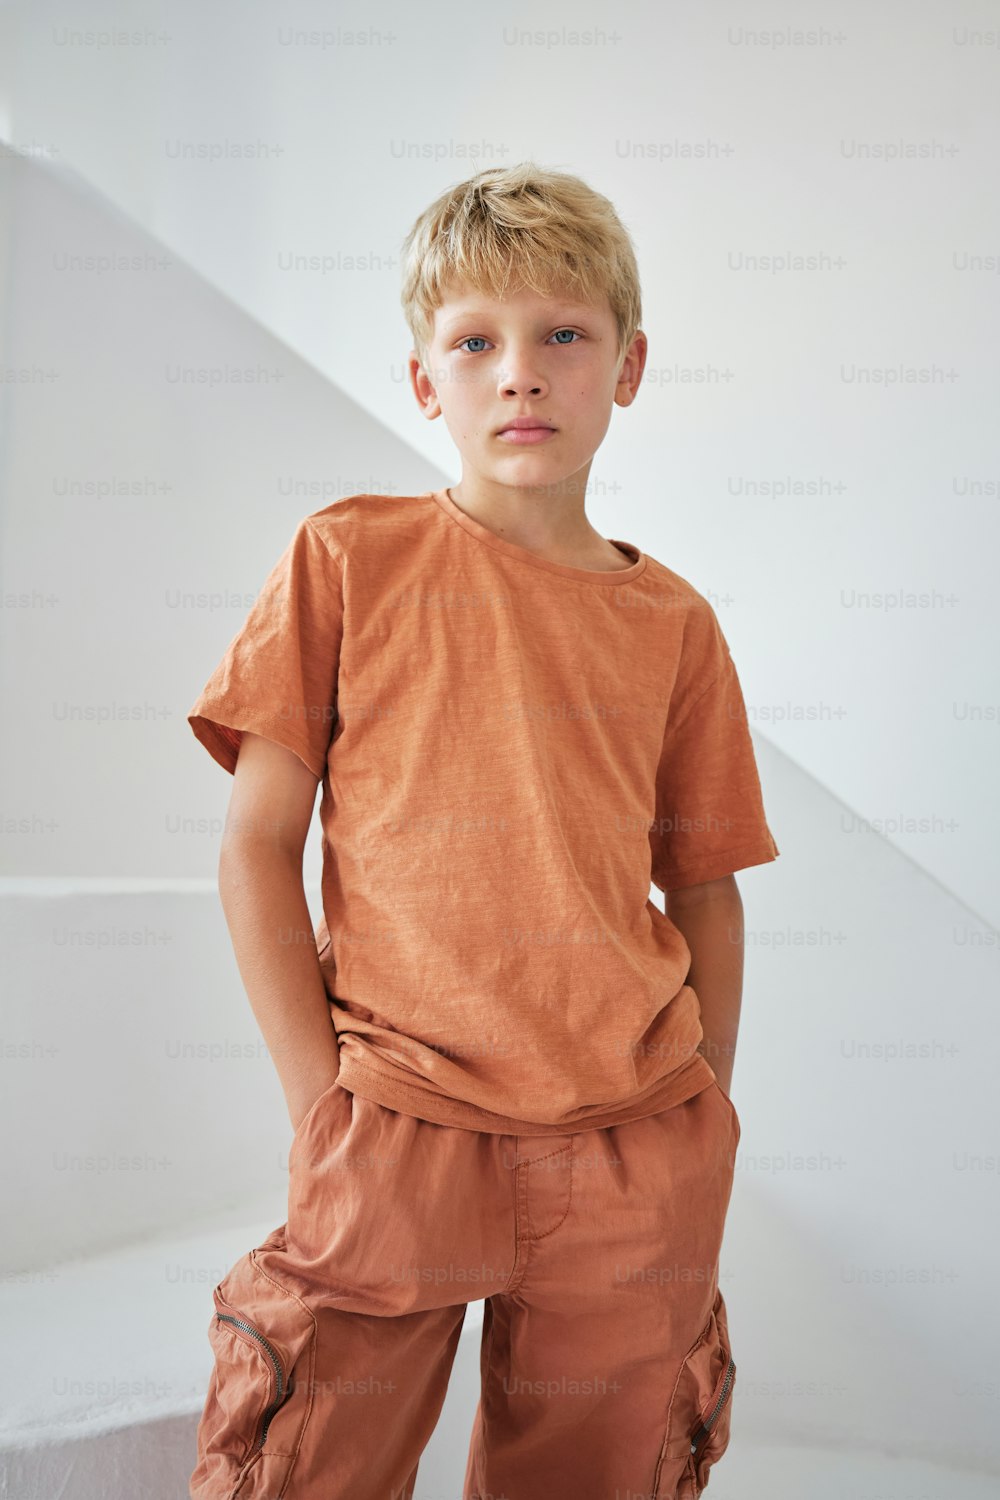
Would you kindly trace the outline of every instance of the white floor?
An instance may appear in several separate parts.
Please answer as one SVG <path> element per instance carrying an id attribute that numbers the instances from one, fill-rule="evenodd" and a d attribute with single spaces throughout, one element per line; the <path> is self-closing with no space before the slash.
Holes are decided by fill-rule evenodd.
<path id="1" fill-rule="evenodd" d="M 760 1448 L 734 1438 L 728 1453 L 716 1469 L 705 1492 L 706 1500 L 999 1500 L 1000 1477 L 979 1475 L 944 1469 L 898 1457 L 810 1448 Z M 429 1496 L 415 1496 L 413 1500 L 432 1500 Z"/>

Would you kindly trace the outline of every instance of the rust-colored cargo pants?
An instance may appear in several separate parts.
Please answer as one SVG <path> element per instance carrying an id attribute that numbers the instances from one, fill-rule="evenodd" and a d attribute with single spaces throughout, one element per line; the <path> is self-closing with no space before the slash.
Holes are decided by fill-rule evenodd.
<path id="1" fill-rule="evenodd" d="M 411 1500 L 419 1461 L 443 1405 L 467 1303 L 485 1298 L 480 1391 L 461 1500 L 696 1500 L 728 1444 L 735 1370 L 717 1269 L 741 1126 L 734 1107 L 716 1083 L 676 1107 L 624 1125 L 541 1136 L 500 1135 L 434 1124 L 356 1096 L 337 1083 L 319 1097 L 293 1137 L 289 1159 L 288 1221 L 233 1266 L 215 1289 L 209 1336 L 216 1360 L 197 1434 L 197 1463 L 189 1483 L 192 1500 Z"/>

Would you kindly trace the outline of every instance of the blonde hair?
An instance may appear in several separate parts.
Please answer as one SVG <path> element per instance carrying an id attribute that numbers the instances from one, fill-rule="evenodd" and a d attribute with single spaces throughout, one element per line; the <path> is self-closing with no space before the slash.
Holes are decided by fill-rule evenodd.
<path id="1" fill-rule="evenodd" d="M 618 327 L 619 369 L 641 320 L 641 293 L 634 244 L 610 201 L 574 175 L 543 169 L 529 160 L 509 167 L 485 169 L 445 191 L 418 217 L 402 245 L 403 275 L 401 302 L 419 359 L 424 365 L 432 337 L 434 311 L 443 302 L 447 283 L 459 281 L 486 295 L 498 298 L 527 286 L 545 297 L 556 287 L 567 287 L 584 302 L 599 303 L 605 293 Z"/>

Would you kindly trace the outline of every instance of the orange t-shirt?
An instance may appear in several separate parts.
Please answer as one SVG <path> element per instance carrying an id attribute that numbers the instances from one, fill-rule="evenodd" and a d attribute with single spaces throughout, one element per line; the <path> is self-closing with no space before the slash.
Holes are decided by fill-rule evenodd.
<path id="1" fill-rule="evenodd" d="M 340 1049 L 340 1082 L 353 1093 L 433 1122 L 501 1133 L 548 1134 L 623 1123 L 678 1104 L 713 1083 L 714 1073 L 696 1048 L 703 1035 L 685 939 L 650 897 L 650 891 L 699 883 L 775 859 L 737 673 L 712 606 L 687 581 L 629 543 L 611 539 L 629 561 L 621 570 L 599 571 L 558 564 L 493 534 L 441 490 L 410 496 L 353 494 L 303 518 L 187 718 L 196 737 L 232 773 L 245 729 L 293 750 L 322 783 L 323 916 L 315 937 Z"/>

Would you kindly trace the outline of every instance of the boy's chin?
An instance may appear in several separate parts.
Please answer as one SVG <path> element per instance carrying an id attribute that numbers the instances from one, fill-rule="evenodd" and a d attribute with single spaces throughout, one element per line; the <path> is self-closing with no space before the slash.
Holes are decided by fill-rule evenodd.
<path id="1" fill-rule="evenodd" d="M 465 483 L 482 481 L 515 488 L 561 486 L 583 466 L 554 461 L 552 457 L 525 451 L 500 456 L 499 462 L 494 455 L 493 462 L 479 463 L 463 458 L 463 479 Z"/>

